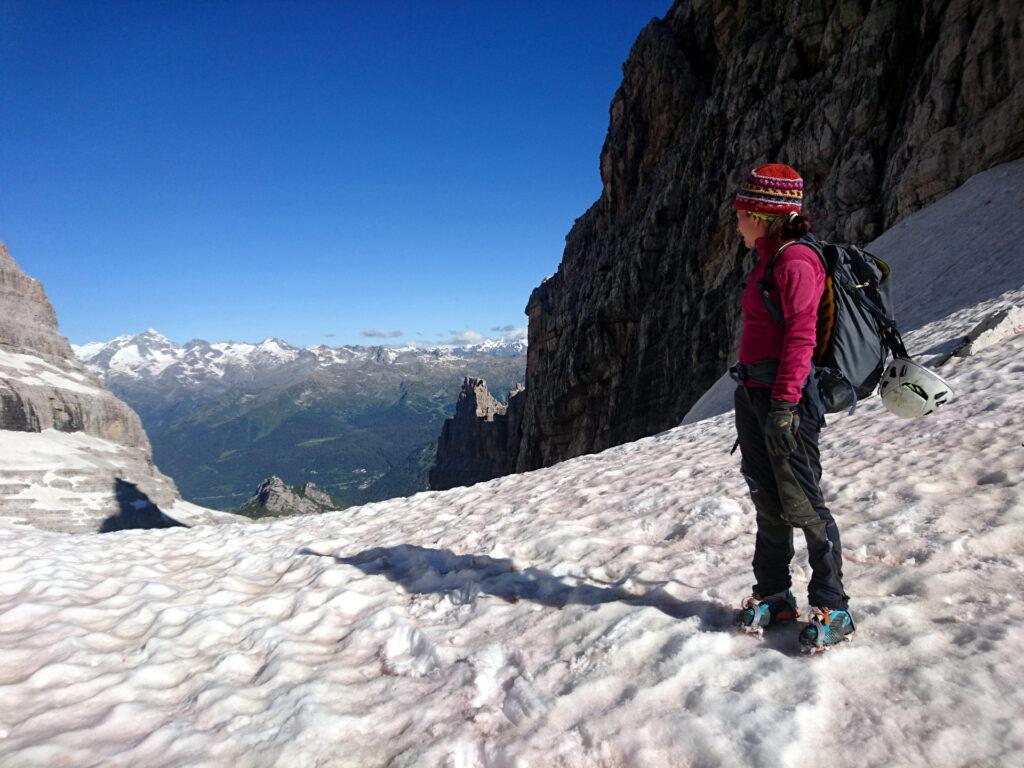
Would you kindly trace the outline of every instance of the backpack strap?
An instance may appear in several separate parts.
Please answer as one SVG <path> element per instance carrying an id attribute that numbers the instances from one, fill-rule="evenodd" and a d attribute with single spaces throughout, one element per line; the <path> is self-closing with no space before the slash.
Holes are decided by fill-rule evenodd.
<path id="1" fill-rule="evenodd" d="M 900 334 L 896 328 L 894 323 L 889 323 L 882 325 L 881 332 L 882 337 L 894 358 L 910 359 L 910 355 L 907 350 Z"/>
<path id="2" fill-rule="evenodd" d="M 761 298 L 766 310 L 772 318 L 780 327 L 785 328 L 785 321 L 781 308 L 773 299 L 771 293 L 776 287 L 772 279 L 775 263 L 787 248 L 796 244 L 804 245 L 812 249 L 818 256 L 827 272 L 828 268 L 826 260 L 820 248 L 810 239 L 803 238 L 784 242 L 769 259 L 762 277 L 757 283 L 760 292 Z"/>

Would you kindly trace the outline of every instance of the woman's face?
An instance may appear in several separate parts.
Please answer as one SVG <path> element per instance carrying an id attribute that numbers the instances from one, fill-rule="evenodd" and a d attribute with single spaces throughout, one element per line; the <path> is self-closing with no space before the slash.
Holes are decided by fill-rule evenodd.
<path id="1" fill-rule="evenodd" d="M 768 236 L 770 227 L 770 223 L 766 221 L 750 216 L 746 211 L 736 210 L 737 222 L 737 232 L 743 237 L 746 248 L 754 248 L 757 239 Z"/>

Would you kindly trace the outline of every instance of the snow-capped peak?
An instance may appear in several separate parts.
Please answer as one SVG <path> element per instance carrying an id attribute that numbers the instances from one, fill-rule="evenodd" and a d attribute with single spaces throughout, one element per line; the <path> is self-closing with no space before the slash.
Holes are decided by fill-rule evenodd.
<path id="1" fill-rule="evenodd" d="M 109 342 L 91 342 L 81 345 L 71 344 L 72 349 L 77 358 L 84 362 L 88 362 L 106 346 Z"/>
<path id="2" fill-rule="evenodd" d="M 283 360 L 292 360 L 298 355 L 299 351 L 298 349 L 277 338 L 267 338 L 255 346 L 255 350 L 264 355 Z"/>
<path id="3" fill-rule="evenodd" d="M 209 343 L 201 339 L 193 339 L 182 345 L 175 344 L 153 328 L 142 333 L 120 336 L 106 343 L 95 342 L 73 347 L 76 354 L 102 377 L 113 375 L 121 378 L 138 379 L 170 376 L 186 386 L 198 385 L 204 381 L 235 381 L 237 376 L 247 377 L 280 369 L 303 360 L 312 361 L 320 368 L 361 362 L 379 365 L 392 365 L 415 360 L 437 363 L 446 363 L 477 357 L 513 357 L 525 354 L 526 338 L 492 338 L 469 344 L 433 345 L 406 343 L 401 346 L 320 346 L 300 349 L 277 337 L 268 337 L 257 343 L 229 341 Z"/>
<path id="4" fill-rule="evenodd" d="M 493 356 L 512 356 L 525 354 L 527 347 L 526 337 L 520 338 L 503 338 L 485 339 L 476 343 L 464 345 L 455 345 L 448 348 L 464 354 L 473 354 Z"/>

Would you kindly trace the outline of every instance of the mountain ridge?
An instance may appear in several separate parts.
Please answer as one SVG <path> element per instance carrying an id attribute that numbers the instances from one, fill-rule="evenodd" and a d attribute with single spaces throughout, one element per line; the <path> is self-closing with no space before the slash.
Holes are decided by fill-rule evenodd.
<path id="1" fill-rule="evenodd" d="M 279 475 L 287 484 L 300 487 L 312 481 L 348 506 L 425 490 L 445 417 L 453 413 L 462 381 L 468 376 L 484 377 L 508 391 L 523 380 L 526 342 L 520 338 L 486 339 L 468 345 L 296 347 L 273 336 L 260 342 L 209 342 L 197 338 L 179 346 L 152 328 L 139 334 L 120 336 L 108 342 L 77 346 L 86 366 L 140 414 L 152 442 L 156 463 L 173 477 L 187 500 L 229 511 L 250 498 L 252 488 L 271 475 Z"/>
<path id="2" fill-rule="evenodd" d="M 467 352 L 481 352 L 498 348 L 519 349 L 524 347 L 527 342 L 527 335 L 503 337 L 486 337 L 473 344 L 447 343 L 363 344 L 349 344 L 333 345 L 324 343 L 315 345 L 293 345 L 281 337 L 269 336 L 255 342 L 231 339 L 213 342 L 197 337 L 181 343 L 175 342 L 155 328 L 150 327 L 138 333 L 121 335 L 107 341 L 95 341 L 80 345 L 69 344 L 79 358 L 87 360 L 95 356 L 96 351 L 114 344 L 148 339 L 175 347 L 183 348 L 193 345 L 256 347 L 273 342 L 284 348 L 295 350 L 315 351 L 325 349 L 371 350 L 383 348 L 401 351 L 435 352 L 441 350 L 461 350 Z"/>

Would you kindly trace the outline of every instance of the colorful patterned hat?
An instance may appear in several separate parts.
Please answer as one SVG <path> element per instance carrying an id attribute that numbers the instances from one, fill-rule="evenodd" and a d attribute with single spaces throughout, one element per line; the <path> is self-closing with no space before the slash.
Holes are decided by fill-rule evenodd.
<path id="1" fill-rule="evenodd" d="M 800 213 L 803 199 L 803 180 L 793 168 L 784 164 L 766 164 L 754 169 L 737 194 L 734 203 L 736 209 L 750 212 L 760 218 L 769 219 L 791 212 Z"/>

